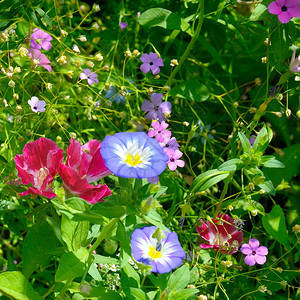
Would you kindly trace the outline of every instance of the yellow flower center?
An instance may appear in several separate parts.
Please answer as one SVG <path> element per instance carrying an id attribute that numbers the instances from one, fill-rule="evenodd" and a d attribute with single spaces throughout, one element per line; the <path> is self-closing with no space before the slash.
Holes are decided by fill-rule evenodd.
<path id="1" fill-rule="evenodd" d="M 161 251 L 157 251 L 153 246 L 150 246 L 149 252 L 148 255 L 153 259 L 157 259 L 161 257 L 162 257 Z"/>
<path id="2" fill-rule="evenodd" d="M 141 160 L 140 158 L 140 155 L 136 154 L 138 155 L 127 154 L 126 157 L 125 162 L 132 166 L 135 166 L 143 162 Z"/>

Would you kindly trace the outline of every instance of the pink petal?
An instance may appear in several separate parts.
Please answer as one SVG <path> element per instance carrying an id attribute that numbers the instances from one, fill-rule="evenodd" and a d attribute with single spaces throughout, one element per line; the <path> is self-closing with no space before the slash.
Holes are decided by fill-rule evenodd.
<path id="1" fill-rule="evenodd" d="M 260 255 L 256 255 L 254 256 L 257 263 L 257 264 L 262 265 L 266 262 L 266 256 Z"/>
<path id="2" fill-rule="evenodd" d="M 161 58 L 157 58 L 155 61 L 155 65 L 158 66 L 164 66 L 163 61 L 163 59 Z"/>
<path id="3" fill-rule="evenodd" d="M 52 45 L 51 44 L 49 41 L 43 41 L 41 46 L 42 46 L 43 49 L 47 51 L 50 50 Z"/>
<path id="4" fill-rule="evenodd" d="M 251 266 L 255 265 L 256 261 L 253 255 L 247 255 L 244 260 L 247 265 Z"/>
<path id="5" fill-rule="evenodd" d="M 243 254 L 248 255 L 252 254 L 253 251 L 251 247 L 247 244 L 243 244 L 240 249 L 240 250 Z"/>
<path id="6" fill-rule="evenodd" d="M 43 65 L 39 65 L 43 67 L 50 72 L 52 71 L 52 67 L 50 65 L 44 64 Z"/>
<path id="7" fill-rule="evenodd" d="M 256 251 L 258 249 L 259 245 L 259 241 L 256 239 L 252 239 L 252 237 L 249 241 L 249 245 L 253 251 Z"/>
<path id="8" fill-rule="evenodd" d="M 292 7 L 298 7 L 300 4 L 300 0 L 288 0 L 285 5 L 289 8 Z"/>
<path id="9" fill-rule="evenodd" d="M 169 169 L 172 171 L 176 170 L 177 168 L 177 164 L 174 162 L 169 162 L 168 165 Z"/>
<path id="10" fill-rule="evenodd" d="M 268 248 L 264 246 L 261 246 L 256 250 L 256 254 L 261 255 L 268 255 Z"/>
<path id="11" fill-rule="evenodd" d="M 291 16 L 287 10 L 286 12 L 282 12 L 282 13 L 278 15 L 279 21 L 282 23 L 288 23 L 290 21 L 291 17 Z"/>
<path id="12" fill-rule="evenodd" d="M 70 142 L 70 144 L 67 149 L 67 158 L 66 165 L 73 168 L 74 169 L 78 169 L 80 165 L 81 161 L 81 146 L 80 142 L 76 141 L 75 139 L 71 139 Z"/>
<path id="13" fill-rule="evenodd" d="M 183 160 L 177 160 L 176 163 L 178 167 L 184 167 L 185 163 Z"/>
<path id="14" fill-rule="evenodd" d="M 155 75 L 159 73 L 160 72 L 160 68 L 158 67 L 159 66 L 154 65 L 150 66 L 150 68 L 151 70 L 153 75 Z"/>
<path id="15" fill-rule="evenodd" d="M 145 54 L 141 55 L 140 60 L 144 63 L 149 64 L 151 61 L 150 57 L 147 53 L 143 53 Z"/>
<path id="16" fill-rule="evenodd" d="M 19 195 L 24 196 L 31 194 L 38 194 L 46 197 L 50 199 L 56 197 L 56 194 L 51 191 L 53 190 L 49 189 L 48 191 L 42 191 L 37 189 L 33 187 L 29 187 L 27 191 L 20 193 L 19 194 Z"/>
<path id="17" fill-rule="evenodd" d="M 288 11 L 291 17 L 295 17 L 296 18 L 300 17 L 300 7 L 298 6 L 296 7 L 290 8 Z"/>
<path id="18" fill-rule="evenodd" d="M 280 6 L 275 2 L 273 2 L 269 4 L 268 9 L 269 13 L 278 15 L 282 13 L 281 6 Z"/>

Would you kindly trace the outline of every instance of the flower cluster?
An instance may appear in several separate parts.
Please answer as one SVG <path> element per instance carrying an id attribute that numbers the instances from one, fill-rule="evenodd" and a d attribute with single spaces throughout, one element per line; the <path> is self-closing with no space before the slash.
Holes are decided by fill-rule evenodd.
<path id="1" fill-rule="evenodd" d="M 29 187 L 27 191 L 21 193 L 21 195 L 36 194 L 40 194 L 49 198 L 52 198 L 56 196 L 52 190 L 51 185 L 57 172 L 58 172 L 63 181 L 66 188 L 73 194 L 78 196 L 92 204 L 103 200 L 103 198 L 111 194 L 111 192 L 106 185 L 99 184 L 95 186 L 90 184 L 110 174 L 109 170 L 105 167 L 103 159 L 100 154 L 101 142 L 97 140 L 93 140 L 82 146 L 76 141 L 71 138 L 71 143 L 67 150 L 67 159 L 66 164 L 62 164 L 63 156 L 63 150 L 59 148 L 55 142 L 49 139 L 41 137 L 39 140 L 25 144 L 22 155 L 16 155 L 15 159 L 16 167 L 18 171 L 18 176 L 22 179 L 22 183 L 26 185 L 31 183 L 33 187 Z"/>
<path id="2" fill-rule="evenodd" d="M 30 37 L 30 47 L 28 50 L 28 55 L 32 60 L 32 65 L 35 69 L 38 65 L 43 67 L 50 72 L 52 71 L 52 67 L 50 66 L 50 62 L 45 55 L 40 51 L 42 48 L 47 51 L 51 49 L 51 43 L 52 39 L 51 35 L 36 27 Z"/>
<path id="3" fill-rule="evenodd" d="M 185 163 L 184 161 L 180 159 L 183 154 L 179 149 L 179 145 L 175 137 L 171 137 L 171 131 L 165 129 L 169 126 L 164 120 L 160 124 L 159 121 L 155 121 L 150 125 L 154 128 L 148 131 L 148 136 L 151 137 L 155 137 L 156 139 L 164 150 L 164 152 L 168 155 L 169 159 L 167 163 L 168 166 L 171 171 L 173 171 L 178 167 L 184 167 Z"/>

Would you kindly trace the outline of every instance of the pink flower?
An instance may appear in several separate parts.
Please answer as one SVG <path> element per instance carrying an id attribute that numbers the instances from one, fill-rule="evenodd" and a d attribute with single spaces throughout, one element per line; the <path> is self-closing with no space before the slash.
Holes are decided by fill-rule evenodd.
<path id="1" fill-rule="evenodd" d="M 151 70 L 154 76 L 160 72 L 160 66 L 164 66 L 162 58 L 160 58 L 159 59 L 158 54 L 151 52 L 148 54 L 144 53 L 140 58 L 140 60 L 144 63 L 140 66 L 140 70 L 145 74 L 149 72 Z"/>
<path id="2" fill-rule="evenodd" d="M 93 84 L 96 82 L 99 83 L 99 80 L 97 79 L 98 75 L 96 73 L 92 72 L 91 72 L 89 68 L 85 69 L 83 69 L 84 72 L 79 74 L 80 79 L 83 80 L 87 79 L 88 84 L 92 85 Z"/>
<path id="3" fill-rule="evenodd" d="M 104 201 L 103 198 L 110 195 L 111 192 L 106 185 L 98 184 L 100 185 L 94 186 L 89 183 L 94 182 L 112 173 L 106 168 L 103 158 L 100 153 L 101 145 L 101 141 L 96 140 L 92 140 L 81 147 L 81 144 L 73 139 L 71 139 L 71 143 L 67 150 L 67 158 L 66 165 L 62 164 L 60 166 L 59 173 L 67 189 L 73 194 L 77 195 L 92 204 L 100 201 Z"/>
<path id="4" fill-rule="evenodd" d="M 28 104 L 30 105 L 32 111 L 36 113 L 40 112 L 44 112 L 45 110 L 45 108 L 46 102 L 42 100 L 43 101 L 39 100 L 36 96 L 32 96 L 30 100 L 28 100 Z"/>
<path id="5" fill-rule="evenodd" d="M 183 154 L 180 150 L 176 149 L 177 150 L 168 149 L 164 152 L 169 156 L 169 160 L 167 163 L 170 170 L 173 171 L 178 167 L 184 167 L 185 163 L 184 161 L 179 159 Z"/>
<path id="6" fill-rule="evenodd" d="M 28 56 L 32 58 L 32 63 L 34 67 L 41 66 L 48 70 L 50 72 L 52 71 L 52 67 L 49 64 L 51 63 L 44 54 L 42 54 L 39 50 L 33 49 L 28 49 Z"/>
<path id="7" fill-rule="evenodd" d="M 290 64 L 290 70 L 295 73 L 299 73 L 300 71 L 300 55 L 297 59 L 296 54 L 296 50 L 294 50 L 292 56 Z"/>
<path id="8" fill-rule="evenodd" d="M 292 17 L 296 17 L 296 18 L 300 17 L 300 9 L 299 4 L 300 6 L 300 0 L 277 0 L 269 4 L 268 9 L 269 13 L 278 15 L 279 21 L 282 23 L 288 23 Z"/>
<path id="9" fill-rule="evenodd" d="M 51 46 L 51 43 L 52 39 L 51 35 L 47 33 L 40 29 L 36 28 L 35 28 L 30 40 L 31 44 L 30 46 L 32 50 L 33 49 L 39 50 L 42 48 L 46 50 L 46 51 L 50 50 Z"/>
<path id="10" fill-rule="evenodd" d="M 151 137 L 155 137 L 158 142 L 160 143 L 170 139 L 172 133 L 168 130 L 165 130 L 169 125 L 164 121 L 161 122 L 161 124 L 157 121 L 155 121 L 151 124 L 153 128 L 148 131 L 148 136 Z"/>
<path id="11" fill-rule="evenodd" d="M 207 243 L 200 244 L 200 247 L 205 249 L 208 248 L 212 248 L 216 250 L 220 250 L 221 252 L 231 254 L 235 253 L 238 249 L 243 239 L 243 232 L 237 229 L 240 229 L 235 225 L 234 221 L 231 217 L 226 214 L 219 214 L 217 218 L 213 218 L 211 223 L 209 220 L 205 223 L 201 218 L 200 221 L 202 222 L 202 226 L 200 228 L 197 224 L 197 232 Z"/>
<path id="12" fill-rule="evenodd" d="M 243 244 L 240 249 L 242 253 L 246 255 L 245 259 L 244 260 L 247 265 L 252 266 L 256 263 L 260 265 L 263 265 L 266 261 L 266 255 L 268 254 L 268 250 L 267 247 L 263 246 L 259 246 L 259 241 L 256 239 L 250 239 L 248 244 Z"/>
<path id="13" fill-rule="evenodd" d="M 40 194 L 50 198 L 56 197 L 51 188 L 51 184 L 58 170 L 60 164 L 63 158 L 63 150 L 59 148 L 55 142 L 49 139 L 41 137 L 39 140 L 32 142 L 26 144 L 23 150 L 24 154 L 15 156 L 15 161 L 18 172 L 18 176 L 22 179 L 22 183 L 26 185 L 30 183 L 34 186 L 29 188 L 26 192 L 20 193 L 20 195 L 36 194 Z"/>

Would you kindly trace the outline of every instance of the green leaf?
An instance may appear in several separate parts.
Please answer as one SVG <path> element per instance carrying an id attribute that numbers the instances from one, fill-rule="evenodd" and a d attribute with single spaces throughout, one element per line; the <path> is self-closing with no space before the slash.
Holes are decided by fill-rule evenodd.
<path id="1" fill-rule="evenodd" d="M 94 263 L 103 264 L 107 263 L 108 264 L 119 264 L 119 260 L 118 259 L 106 256 L 99 255 L 97 254 L 93 254 L 94 259 L 93 261 Z"/>
<path id="2" fill-rule="evenodd" d="M 198 81 L 184 81 L 184 82 L 178 85 L 171 89 L 170 93 L 173 97 L 177 97 L 185 99 L 196 102 L 201 102 L 205 101 L 209 98 L 210 94 L 206 86 L 200 82 Z"/>
<path id="3" fill-rule="evenodd" d="M 245 152 L 249 152 L 249 151 L 251 147 L 251 145 L 249 140 L 242 132 L 238 132 L 238 135 L 242 145 L 244 153 Z"/>
<path id="4" fill-rule="evenodd" d="M 229 171 L 220 171 L 216 169 L 215 169 L 204 172 L 198 176 L 197 177 L 193 182 L 190 189 L 192 194 L 198 192 L 203 191 L 209 188 L 215 184 L 228 177 L 229 173 Z"/>
<path id="5" fill-rule="evenodd" d="M 258 134 L 252 147 L 253 150 L 257 152 L 264 152 L 267 147 L 271 141 L 272 139 L 273 134 L 271 128 L 270 128 L 267 126 L 265 124 Z"/>
<path id="6" fill-rule="evenodd" d="M 167 29 L 174 30 L 180 30 L 186 32 L 191 35 L 192 31 L 191 32 L 191 27 L 186 21 L 176 14 L 175 14 L 168 10 L 161 8 L 152 8 L 147 10 L 141 14 L 138 20 L 139 22 L 142 26 L 153 27 L 157 26 L 160 27 Z"/>
<path id="7" fill-rule="evenodd" d="M 225 162 L 218 167 L 218 170 L 221 171 L 235 171 L 241 169 L 243 165 L 243 162 L 238 158 L 233 158 L 235 159 L 230 159 L 230 160 Z"/>
<path id="8" fill-rule="evenodd" d="M 262 163 L 264 167 L 271 168 L 285 168 L 285 165 L 274 157 L 275 156 L 263 156 L 261 159 L 261 163 Z"/>
<path id="9" fill-rule="evenodd" d="M 40 8 L 38 7 L 34 9 L 36 10 L 36 12 L 43 18 L 48 26 L 52 26 L 52 22 L 48 15 Z"/>
<path id="10" fill-rule="evenodd" d="M 43 300 L 43 298 L 37 294 L 37 293 L 21 272 L 17 271 L 13 271 L 11 272 L 4 272 L 0 274 L 0 292 L 9 297 L 13 299 L 20 300 Z"/>
<path id="11" fill-rule="evenodd" d="M 233 209 L 234 214 L 241 216 L 245 215 L 254 210 L 257 210 L 263 214 L 265 210 L 263 206 L 258 202 L 253 200 L 250 200 L 246 198 L 236 198 L 238 199 L 234 199 L 223 202 L 222 207 L 223 209 L 228 208 L 229 204 L 230 205 L 234 208 Z"/>
<path id="12" fill-rule="evenodd" d="M 132 266 L 127 262 L 126 262 L 121 269 L 121 283 L 123 287 L 134 287 L 139 288 L 140 286 L 140 278 L 138 274 Z"/>
<path id="13" fill-rule="evenodd" d="M 150 299 L 148 297 L 143 290 L 136 288 L 131 288 L 133 287 L 129 288 L 130 292 L 130 295 L 132 299 L 137 300 L 146 300 Z"/>
<path id="14" fill-rule="evenodd" d="M 151 224 L 156 226 L 161 229 L 165 231 L 169 231 L 162 222 L 147 215 L 143 215 L 143 219 L 150 223 Z"/>
<path id="15" fill-rule="evenodd" d="M 266 231 L 269 235 L 273 236 L 273 238 L 284 246 L 289 250 L 291 249 L 290 245 L 288 241 L 288 236 L 287 232 L 285 219 L 284 214 L 280 206 L 279 205 L 275 205 L 269 214 L 265 215 L 262 219 L 263 225 Z"/>
<path id="16" fill-rule="evenodd" d="M 89 222 L 85 221 L 77 222 L 70 220 L 67 216 L 63 215 L 62 214 L 61 226 L 62 238 L 67 245 L 69 251 L 77 251 L 86 241 L 88 235 L 89 229 Z"/>
<path id="17" fill-rule="evenodd" d="M 89 254 L 87 250 L 85 248 L 81 248 L 75 252 L 70 252 L 63 255 L 60 260 L 57 272 L 55 276 L 55 280 L 58 281 L 63 281 L 73 279 L 77 277 L 81 277 L 85 274 L 87 267 L 87 263 L 89 258 Z"/>
<path id="18" fill-rule="evenodd" d="M 169 279 L 167 285 L 168 290 L 170 291 L 175 289 L 176 290 L 183 289 L 188 285 L 190 278 L 190 273 L 189 268 L 185 265 L 184 265 L 181 267 L 172 274 Z"/>
<path id="19" fill-rule="evenodd" d="M 262 20 L 266 15 L 270 15 L 268 13 L 267 6 L 261 3 L 259 4 L 258 4 L 251 15 L 249 19 L 251 21 L 257 21 Z"/>
<path id="20" fill-rule="evenodd" d="M 96 287 L 89 284 L 84 284 L 79 287 L 79 290 L 81 290 L 81 292 L 80 294 L 86 297 L 88 298 L 86 299 L 91 299 L 91 297 L 95 297 L 95 299 L 104 300 L 108 300 L 106 299 L 113 300 L 121 300 L 123 299 L 117 292 L 109 290 L 107 288 L 100 286 Z"/>
<path id="21" fill-rule="evenodd" d="M 23 246 L 23 273 L 27 278 L 36 270 L 38 266 L 46 262 L 51 256 L 51 255 L 46 252 L 60 245 L 51 227 L 46 220 L 42 220 L 32 226 L 26 236 Z"/>
<path id="22" fill-rule="evenodd" d="M 104 202 L 100 202 L 93 205 L 89 212 L 90 214 L 104 216 L 108 218 L 119 218 L 126 214 L 126 207 L 113 205 L 109 203 Z"/>
<path id="23" fill-rule="evenodd" d="M 189 298 L 191 296 L 198 292 L 200 290 L 191 288 L 192 289 L 185 289 L 177 291 L 171 293 L 170 298 L 170 299 L 175 300 L 185 300 Z"/>
<path id="24" fill-rule="evenodd" d="M 102 281 L 102 278 L 97 267 L 97 265 L 96 265 L 93 263 L 92 263 L 89 268 L 88 273 L 91 277 L 92 276 L 93 279 L 97 281 Z"/>

